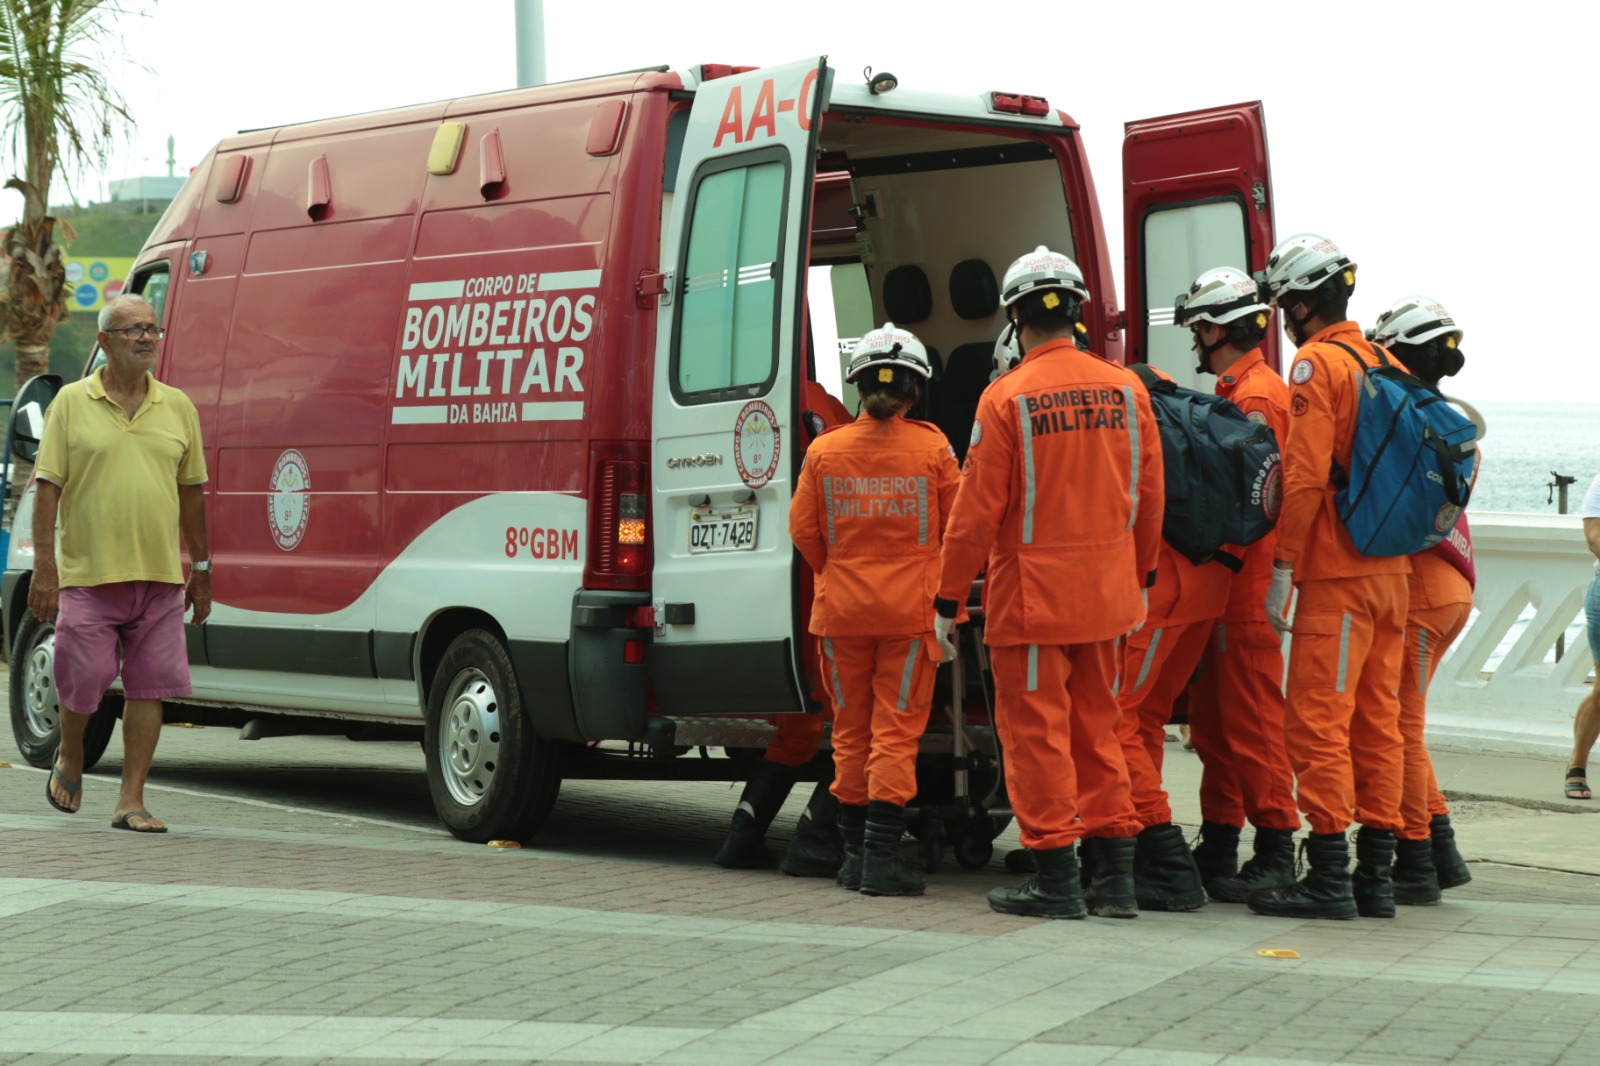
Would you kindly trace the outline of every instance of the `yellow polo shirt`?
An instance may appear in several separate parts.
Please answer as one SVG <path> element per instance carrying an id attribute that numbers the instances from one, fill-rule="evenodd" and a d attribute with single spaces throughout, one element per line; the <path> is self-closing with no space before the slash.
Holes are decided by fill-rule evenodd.
<path id="1" fill-rule="evenodd" d="M 106 393 L 100 369 L 88 378 L 65 386 L 48 408 L 36 466 L 36 476 L 62 488 L 57 531 L 57 557 L 61 588 L 140 580 L 181 584 L 178 486 L 204 483 L 207 478 L 196 409 L 182 392 L 147 375 L 147 397 L 131 418 Z"/>

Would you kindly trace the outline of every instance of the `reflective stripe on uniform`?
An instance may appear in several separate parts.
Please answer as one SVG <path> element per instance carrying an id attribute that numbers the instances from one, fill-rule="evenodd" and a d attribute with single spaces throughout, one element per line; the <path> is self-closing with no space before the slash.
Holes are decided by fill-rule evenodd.
<path id="1" fill-rule="evenodd" d="M 1225 623 L 1218 623 L 1216 631 L 1217 635 L 1216 644 L 1216 649 L 1219 654 L 1226 654 L 1226 627 Z"/>
<path id="2" fill-rule="evenodd" d="M 1134 393 L 1131 387 L 1123 386 L 1126 419 L 1130 438 L 1131 461 L 1130 492 L 1131 509 L 1127 529 L 1133 529 L 1138 515 L 1141 450 L 1141 442 Z"/>
<path id="3" fill-rule="evenodd" d="M 1427 629 L 1419 625 L 1418 630 L 1418 659 L 1417 663 L 1418 681 L 1418 692 L 1426 694 L 1428 686 L 1428 669 Z"/>
<path id="4" fill-rule="evenodd" d="M 835 703 L 836 708 L 842 708 L 846 705 L 840 684 L 838 672 L 831 641 L 831 638 L 824 637 L 823 642 L 824 651 L 828 661 Z"/>
<path id="5" fill-rule="evenodd" d="M 906 712 L 918 654 L 921 647 L 921 637 L 912 640 L 904 666 L 896 710 L 901 713 Z"/>
<path id="6" fill-rule="evenodd" d="M 1339 661 L 1336 684 L 1336 691 L 1342 693 L 1346 691 L 1349 651 L 1349 639 L 1352 623 L 1352 616 L 1345 612 L 1341 628 L 1339 646 Z"/>
<path id="7" fill-rule="evenodd" d="M 1114 654 L 1115 668 L 1112 689 L 1113 696 L 1119 696 L 1121 687 L 1123 658 L 1124 652 L 1124 638 L 1119 636 L 1115 641 Z"/>
<path id="8" fill-rule="evenodd" d="M 928 542 L 929 519 L 928 500 L 928 480 L 925 476 L 916 478 L 917 488 L 918 524 L 918 546 L 926 546 Z"/>
<path id="9" fill-rule="evenodd" d="M 1020 443 L 1023 459 L 1024 487 L 1024 502 L 1022 520 L 1021 544 L 1031 544 L 1033 540 L 1034 511 L 1036 500 L 1036 487 L 1031 424 L 1025 394 L 1016 397 L 1019 414 L 1020 428 Z"/>
<path id="10" fill-rule="evenodd" d="M 1133 690 L 1137 692 L 1145 685 L 1154 661 L 1163 630 L 1158 628 L 1154 632 L 1145 653 Z"/>
<path id="11" fill-rule="evenodd" d="M 827 519 L 828 539 L 830 544 L 836 544 L 834 520 L 834 513 L 832 493 L 832 481 L 831 477 L 823 476 L 822 481 Z"/>
<path id="12" fill-rule="evenodd" d="M 1038 645 L 1028 645 L 1027 674 L 1027 692 L 1037 691 L 1038 679 Z"/>

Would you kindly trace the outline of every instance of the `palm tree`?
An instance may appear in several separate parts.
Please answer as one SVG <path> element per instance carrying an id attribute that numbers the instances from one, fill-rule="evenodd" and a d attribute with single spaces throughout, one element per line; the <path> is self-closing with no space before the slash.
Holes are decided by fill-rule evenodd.
<path id="1" fill-rule="evenodd" d="M 0 308 L 0 339 L 16 340 L 16 385 L 48 369 L 49 345 L 58 323 L 66 318 L 65 267 L 56 231 L 70 240 L 71 229 L 48 213 L 50 189 L 59 167 L 70 173 L 91 164 L 104 168 L 112 147 L 133 128 L 126 103 L 105 72 L 103 46 L 114 37 L 113 19 L 130 13 L 122 0 L 0 0 L 0 114 L 10 139 L 0 146 L 22 170 L 4 183 L 23 196 L 22 220 L 5 234 L 3 250 L 8 260 L 5 292 Z"/>

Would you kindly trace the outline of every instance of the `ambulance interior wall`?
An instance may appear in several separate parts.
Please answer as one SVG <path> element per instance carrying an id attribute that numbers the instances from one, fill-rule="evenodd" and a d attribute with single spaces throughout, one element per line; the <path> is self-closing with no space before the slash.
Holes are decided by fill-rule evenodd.
<path id="1" fill-rule="evenodd" d="M 951 359 L 963 345 L 982 345 L 982 361 L 987 368 L 993 343 L 1006 324 L 998 306 L 985 318 L 962 319 L 951 302 L 952 269 L 969 258 L 987 262 L 998 286 L 1009 263 L 1041 244 L 1075 257 L 1076 250 L 1060 164 L 1053 159 L 868 177 L 856 182 L 856 201 L 861 204 L 870 194 L 877 206 L 877 216 L 866 219 L 863 240 L 858 240 L 872 293 L 874 322 L 887 320 L 882 281 L 895 266 L 916 265 L 926 274 L 932 294 L 932 311 L 920 322 L 897 321 L 941 355 L 941 377 L 952 368 Z M 963 451 L 971 420 L 965 409 L 975 407 L 978 394 L 988 377 L 956 370 L 950 383 L 963 382 L 957 421 L 965 425 L 943 426 Z M 971 348 L 962 354 L 969 362 L 979 355 Z M 935 391 L 945 383 L 937 379 Z"/>

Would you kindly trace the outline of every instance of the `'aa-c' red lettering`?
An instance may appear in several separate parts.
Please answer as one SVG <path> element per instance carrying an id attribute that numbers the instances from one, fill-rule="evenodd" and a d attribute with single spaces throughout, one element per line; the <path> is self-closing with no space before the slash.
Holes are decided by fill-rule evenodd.
<path id="1" fill-rule="evenodd" d="M 729 95 L 721 121 L 717 129 L 712 148 L 719 148 L 725 136 L 731 133 L 735 144 L 742 143 L 744 127 L 742 113 L 742 86 L 734 86 Z"/>
<path id="2" fill-rule="evenodd" d="M 819 75 L 819 70 L 813 69 L 807 73 L 801 84 L 796 101 L 796 115 L 799 127 L 804 132 L 809 132 L 812 124 L 811 115 L 810 95 Z"/>
<path id="3" fill-rule="evenodd" d="M 745 136 L 745 140 L 754 140 L 758 128 L 764 128 L 767 136 L 771 137 L 776 136 L 776 121 L 774 84 L 772 79 L 767 79 L 761 86 Z"/>

